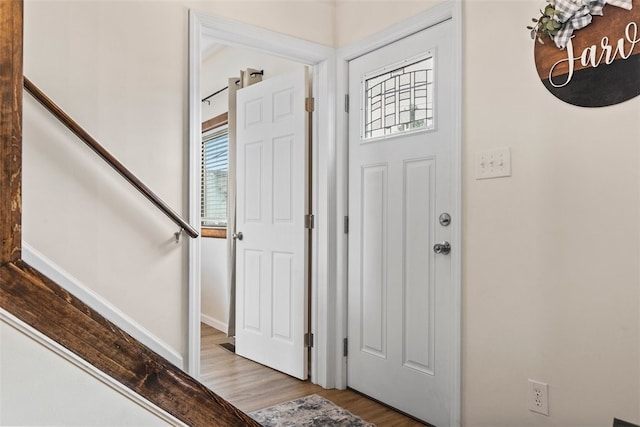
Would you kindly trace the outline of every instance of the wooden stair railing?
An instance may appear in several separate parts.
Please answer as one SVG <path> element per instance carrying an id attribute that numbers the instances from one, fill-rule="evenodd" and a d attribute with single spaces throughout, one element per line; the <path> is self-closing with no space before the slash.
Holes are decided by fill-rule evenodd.
<path id="1" fill-rule="evenodd" d="M 24 88 L 43 106 L 54 116 L 114 169 L 126 180 L 191 237 L 194 238 L 199 236 L 198 231 L 182 218 L 157 195 L 108 151 L 94 138 L 48 97 L 33 83 L 28 78 L 24 77 Z"/>
<path id="2" fill-rule="evenodd" d="M 21 243 L 21 184 L 23 55 L 23 2 L 19 0 L 0 0 L 0 160 L 2 166 L 0 176 L 0 307 L 62 345 L 189 426 L 260 426 L 255 421 L 187 374 L 140 343 L 52 281 L 20 259 Z"/>

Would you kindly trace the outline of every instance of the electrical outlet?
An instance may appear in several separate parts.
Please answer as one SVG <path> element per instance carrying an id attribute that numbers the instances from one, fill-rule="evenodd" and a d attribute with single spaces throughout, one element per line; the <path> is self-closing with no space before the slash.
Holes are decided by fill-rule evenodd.
<path id="1" fill-rule="evenodd" d="M 533 412 L 539 413 L 548 416 L 549 414 L 548 389 L 548 384 L 536 381 L 529 379 L 530 392 L 529 395 L 529 410 Z"/>
<path id="2" fill-rule="evenodd" d="M 486 150 L 478 153 L 476 160 L 476 180 L 503 177 L 511 176 L 511 163 L 510 148 L 508 147 Z"/>

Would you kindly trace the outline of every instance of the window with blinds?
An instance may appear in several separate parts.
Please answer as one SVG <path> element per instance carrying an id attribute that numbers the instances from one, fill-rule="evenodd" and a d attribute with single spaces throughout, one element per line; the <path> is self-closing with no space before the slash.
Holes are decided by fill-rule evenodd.
<path id="1" fill-rule="evenodd" d="M 203 134 L 202 148 L 201 193 L 201 214 L 203 227 L 227 227 L 227 219 L 228 159 L 228 127 L 222 128 L 217 128 Z"/>

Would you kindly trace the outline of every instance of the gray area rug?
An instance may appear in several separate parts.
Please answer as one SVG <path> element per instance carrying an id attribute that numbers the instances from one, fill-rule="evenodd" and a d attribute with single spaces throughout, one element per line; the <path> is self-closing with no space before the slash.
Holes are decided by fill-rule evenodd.
<path id="1" fill-rule="evenodd" d="M 303 426 L 332 426 L 355 427 L 375 427 L 375 425 L 367 422 L 344 409 L 336 405 L 332 402 L 318 395 L 311 395 L 250 413 L 249 415 L 263 426 L 268 427 Z"/>

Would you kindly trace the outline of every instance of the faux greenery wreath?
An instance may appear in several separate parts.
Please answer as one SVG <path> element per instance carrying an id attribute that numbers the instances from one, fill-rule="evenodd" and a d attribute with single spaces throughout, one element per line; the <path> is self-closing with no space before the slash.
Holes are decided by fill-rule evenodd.
<path id="1" fill-rule="evenodd" d="M 554 18 L 558 13 L 552 4 L 548 4 L 544 10 L 540 10 L 541 16 L 540 18 L 532 18 L 532 22 L 534 22 L 536 26 L 527 26 L 527 29 L 531 30 L 531 39 L 537 39 L 542 44 L 544 44 L 543 36 L 546 35 L 553 39 L 562 27 L 562 23 L 558 22 Z"/>

